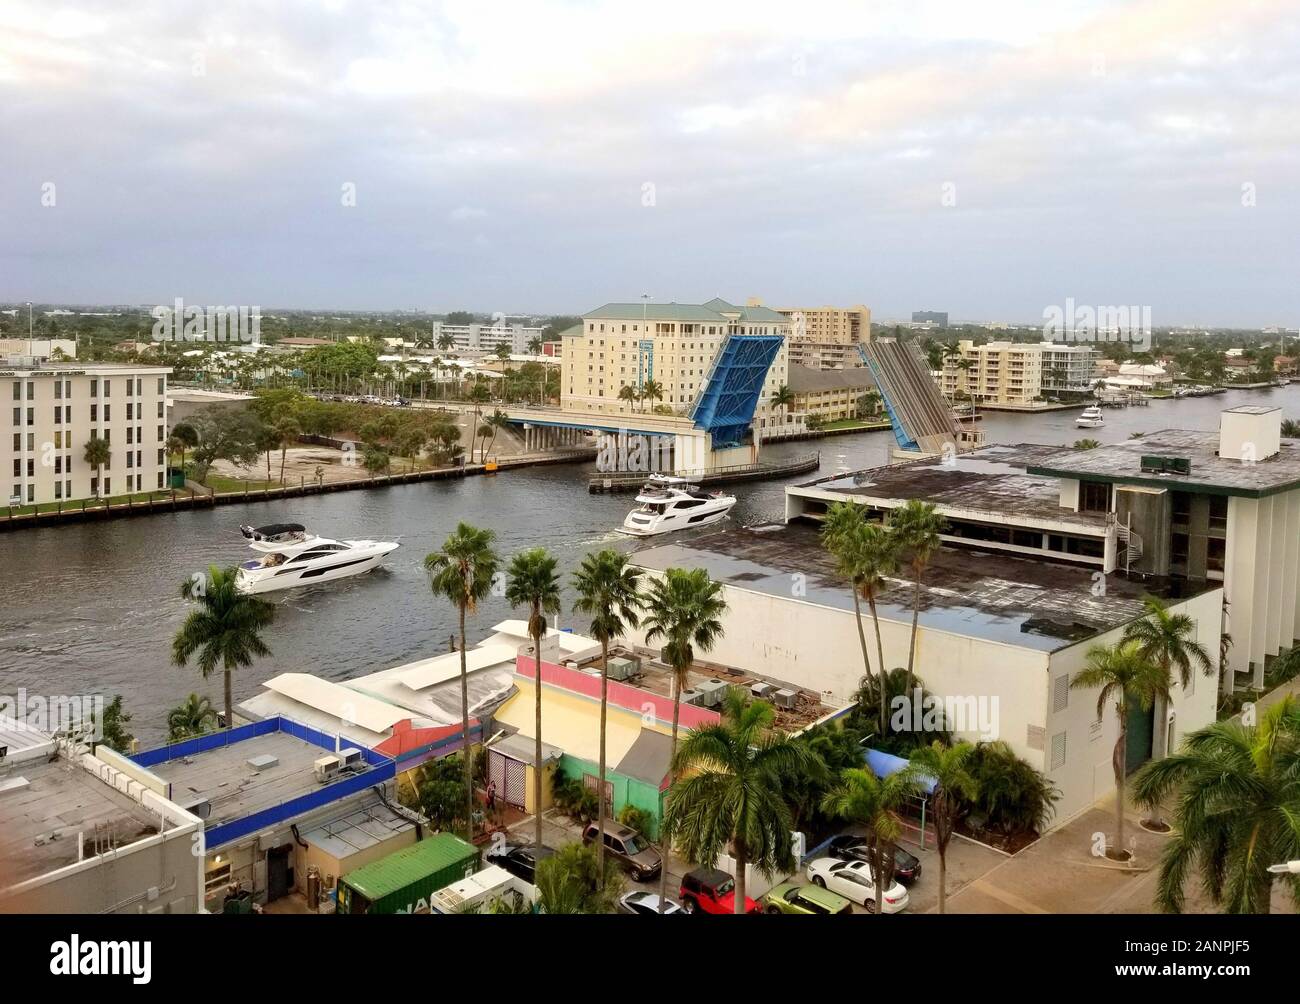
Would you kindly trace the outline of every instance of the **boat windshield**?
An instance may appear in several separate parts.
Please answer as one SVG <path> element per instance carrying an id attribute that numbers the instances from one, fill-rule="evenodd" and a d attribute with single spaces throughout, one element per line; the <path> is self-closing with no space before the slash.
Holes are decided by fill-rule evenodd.
<path id="1" fill-rule="evenodd" d="M 665 509 L 665 503 L 646 503 L 639 507 L 636 511 L 641 513 L 650 514 L 662 514 Z"/>

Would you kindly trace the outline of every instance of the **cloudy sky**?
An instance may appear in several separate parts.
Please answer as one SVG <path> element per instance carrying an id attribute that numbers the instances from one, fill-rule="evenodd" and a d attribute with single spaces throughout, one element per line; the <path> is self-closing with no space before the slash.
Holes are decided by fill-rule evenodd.
<path id="1" fill-rule="evenodd" d="M 0 300 L 236 303 L 278 306 L 578 312 L 610 300 L 762 297 L 769 305 L 866 302 L 880 319 L 932 307 L 966 319 L 1037 320 L 1052 303 L 1151 305 L 1154 323 L 1261 324 L 1300 322 L 1300 6 L 1292 0 L 1027 0 L 870 2 L 537 0 L 237 3 L 4 0 L 0 23 Z"/>

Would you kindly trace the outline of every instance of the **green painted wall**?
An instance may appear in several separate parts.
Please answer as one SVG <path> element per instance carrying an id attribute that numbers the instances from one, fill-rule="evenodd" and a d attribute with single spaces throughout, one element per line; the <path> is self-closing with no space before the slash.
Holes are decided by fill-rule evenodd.
<path id="1" fill-rule="evenodd" d="M 606 780 L 613 788 L 613 810 L 617 815 L 627 803 L 649 814 L 654 822 L 654 832 L 647 834 L 651 839 L 658 839 L 658 825 L 661 815 L 660 792 L 656 786 L 620 774 L 607 767 Z M 567 777 L 580 778 L 585 774 L 598 776 L 599 767 L 597 763 L 588 761 L 565 754 L 560 760 L 560 769 Z"/>

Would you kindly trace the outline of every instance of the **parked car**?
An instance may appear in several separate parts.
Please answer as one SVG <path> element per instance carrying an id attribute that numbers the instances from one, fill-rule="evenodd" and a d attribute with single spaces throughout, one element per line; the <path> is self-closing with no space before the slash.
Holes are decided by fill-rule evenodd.
<path id="1" fill-rule="evenodd" d="M 543 860 L 555 854 L 555 849 L 542 845 L 506 845 L 499 849 L 487 853 L 486 858 L 489 863 L 498 865 L 517 877 L 535 886 L 537 865 Z"/>
<path id="2" fill-rule="evenodd" d="M 829 856 L 845 860 L 857 860 L 869 863 L 869 841 L 863 836 L 845 834 L 833 837 L 830 842 L 827 852 Z M 921 870 L 921 863 L 919 859 L 902 848 L 896 845 L 894 849 L 894 878 L 905 885 L 910 885 L 920 878 Z"/>
<path id="3" fill-rule="evenodd" d="M 763 897 L 763 908 L 770 914 L 851 914 L 853 909 L 849 900 L 816 884 L 803 886 L 787 882 L 776 886 Z"/>
<path id="4" fill-rule="evenodd" d="M 810 881 L 863 906 L 870 912 L 876 912 L 878 903 L 877 893 L 869 867 L 865 862 L 824 857 L 815 860 L 807 866 L 806 873 Z M 908 891 L 896 881 L 885 895 L 884 911 L 889 914 L 901 912 L 909 903 Z"/>
<path id="5" fill-rule="evenodd" d="M 619 906 L 621 910 L 630 914 L 647 915 L 657 915 L 659 911 L 659 895 L 652 893 L 637 890 L 624 894 L 619 900 Z M 683 908 L 669 898 L 665 901 L 664 914 L 685 914 Z"/>
<path id="6" fill-rule="evenodd" d="M 683 878 L 679 892 L 683 907 L 687 913 L 733 914 L 735 903 L 735 882 L 732 876 L 718 869 L 700 868 L 687 873 Z M 750 914 L 761 912 L 760 904 L 746 896 L 743 912 Z"/>
<path id="7" fill-rule="evenodd" d="M 650 881 L 659 875 L 662 867 L 662 858 L 643 836 L 633 829 L 608 818 L 604 824 L 604 842 L 606 853 L 613 856 L 631 875 L 636 882 Z M 592 844 L 598 837 L 598 823 L 592 822 L 583 830 L 583 844 Z"/>

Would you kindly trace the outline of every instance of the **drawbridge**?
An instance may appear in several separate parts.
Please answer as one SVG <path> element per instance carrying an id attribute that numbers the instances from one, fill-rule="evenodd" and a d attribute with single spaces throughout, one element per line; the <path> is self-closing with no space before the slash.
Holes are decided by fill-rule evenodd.
<path id="1" fill-rule="evenodd" d="M 891 339 L 879 339 L 859 345 L 859 352 L 877 385 L 900 450 L 941 455 L 947 450 L 966 452 L 983 445 L 984 435 L 981 430 L 964 427 L 936 385 L 925 360 L 915 345 Z"/>

